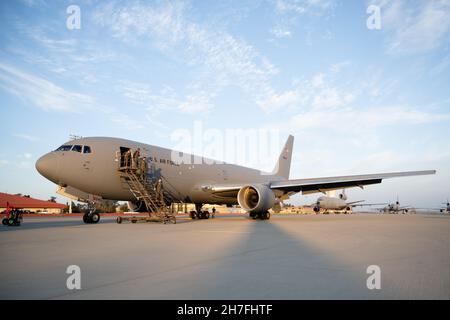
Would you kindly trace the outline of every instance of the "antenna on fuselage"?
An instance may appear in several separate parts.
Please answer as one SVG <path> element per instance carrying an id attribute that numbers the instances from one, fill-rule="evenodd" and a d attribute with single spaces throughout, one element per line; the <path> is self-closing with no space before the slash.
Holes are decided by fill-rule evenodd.
<path id="1" fill-rule="evenodd" d="M 84 137 L 72 134 L 69 135 L 70 140 L 76 140 L 81 139 Z"/>

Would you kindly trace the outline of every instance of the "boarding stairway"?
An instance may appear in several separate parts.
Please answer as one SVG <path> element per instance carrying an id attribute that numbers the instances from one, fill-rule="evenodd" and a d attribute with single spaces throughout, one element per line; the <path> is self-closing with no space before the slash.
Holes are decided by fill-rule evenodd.
<path id="1" fill-rule="evenodd" d="M 149 221 L 155 218 L 164 223 L 171 222 L 176 224 L 176 218 L 170 207 L 166 204 L 172 203 L 174 199 L 168 192 L 163 189 L 162 183 L 160 178 L 158 182 L 150 178 L 147 172 L 143 172 L 139 169 L 140 165 L 134 165 L 127 160 L 128 164 L 123 161 L 119 161 L 119 166 L 118 171 L 123 187 L 128 189 L 138 201 L 142 201 L 146 205 L 148 212 L 148 217 L 119 217 L 117 221 L 119 223 L 126 221 L 136 222 L 142 220 Z M 139 159 L 141 161 L 145 160 Z"/>

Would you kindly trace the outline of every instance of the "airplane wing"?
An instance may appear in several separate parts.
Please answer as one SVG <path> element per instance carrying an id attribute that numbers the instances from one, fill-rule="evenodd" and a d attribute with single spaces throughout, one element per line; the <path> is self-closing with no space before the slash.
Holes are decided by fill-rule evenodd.
<path id="1" fill-rule="evenodd" d="M 425 171 L 414 171 L 404 172 L 384 173 L 378 174 L 358 175 L 320 178 L 304 179 L 277 181 L 273 182 L 269 185 L 271 189 L 280 190 L 287 192 L 302 192 L 302 194 L 309 194 L 339 189 L 343 188 L 360 187 L 362 188 L 363 186 L 381 183 L 383 179 L 398 177 L 414 176 L 423 175 L 435 174 L 436 170 L 427 170 Z"/>
<path id="2" fill-rule="evenodd" d="M 357 204 L 366 201 L 364 200 L 358 200 L 360 201 L 347 202 L 347 205 L 352 206 L 357 206 Z M 363 204 L 359 204 L 359 206 L 365 205 Z"/>
<path id="3" fill-rule="evenodd" d="M 400 177 L 436 174 L 436 170 L 427 170 L 425 171 L 415 171 L 360 175 L 330 177 L 305 179 L 281 180 L 268 183 L 268 186 L 273 190 L 277 190 L 281 191 L 285 194 L 292 194 L 300 192 L 303 194 L 322 193 L 328 191 L 345 188 L 358 187 L 381 183 L 383 179 Z M 203 191 L 210 191 L 219 196 L 226 197 L 230 197 L 235 196 L 239 190 L 245 184 L 234 184 L 232 185 L 212 185 L 202 186 Z"/>
<path id="4" fill-rule="evenodd" d="M 369 204 L 355 204 L 351 205 L 352 207 L 361 206 L 374 206 L 385 205 L 388 203 L 373 203 Z"/>

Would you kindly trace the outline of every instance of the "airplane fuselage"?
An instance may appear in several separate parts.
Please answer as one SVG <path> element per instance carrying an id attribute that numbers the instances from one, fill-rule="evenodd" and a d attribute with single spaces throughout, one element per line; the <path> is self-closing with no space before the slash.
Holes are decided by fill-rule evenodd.
<path id="1" fill-rule="evenodd" d="M 163 176 L 165 181 L 164 188 L 180 200 L 194 203 L 237 204 L 236 196 L 228 197 L 216 195 L 202 187 L 212 184 L 218 184 L 229 185 L 247 183 L 265 183 L 282 179 L 281 177 L 265 174 L 258 170 L 221 162 L 197 156 L 175 152 L 169 149 L 118 138 L 82 138 L 67 142 L 64 146 L 82 146 L 77 148 L 64 148 L 50 152 L 39 159 L 36 166 L 40 173 L 53 182 L 61 186 L 69 186 L 90 194 L 96 195 L 105 199 L 129 201 L 136 200 L 129 189 L 123 186 L 118 171 L 119 161 L 121 150 L 130 148 L 133 152 L 140 147 L 140 156 L 147 158 L 148 171 L 159 176 Z M 90 148 L 90 152 L 84 153 L 86 146 Z M 179 159 L 187 159 L 186 163 L 180 163 Z"/>
<path id="2" fill-rule="evenodd" d="M 336 197 L 323 196 L 318 198 L 316 204 L 317 207 L 322 209 L 329 210 L 341 210 L 348 209 L 350 210 L 346 201 Z"/>

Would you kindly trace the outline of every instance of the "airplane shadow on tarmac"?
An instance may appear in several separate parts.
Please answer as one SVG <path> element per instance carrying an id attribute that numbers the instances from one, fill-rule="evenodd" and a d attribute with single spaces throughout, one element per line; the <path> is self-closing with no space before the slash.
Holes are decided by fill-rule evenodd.
<path id="1" fill-rule="evenodd" d="M 284 230 L 279 220 L 274 219 L 270 221 L 261 221 L 247 220 L 250 225 L 241 241 L 225 249 L 226 255 L 213 262 L 214 266 L 202 274 L 197 274 L 194 269 L 190 279 L 196 283 L 196 289 L 190 296 L 184 297 L 185 288 L 178 288 L 182 298 L 203 299 L 378 299 L 382 298 L 381 293 L 368 290 L 366 284 L 367 277 L 366 266 L 352 266 L 307 241 L 303 241 L 301 234 L 297 237 Z"/>

